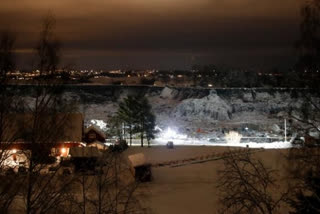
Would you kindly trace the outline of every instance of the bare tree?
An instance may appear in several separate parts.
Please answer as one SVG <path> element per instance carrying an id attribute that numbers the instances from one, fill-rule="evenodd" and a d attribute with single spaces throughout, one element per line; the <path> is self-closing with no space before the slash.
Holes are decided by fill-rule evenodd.
<path id="1" fill-rule="evenodd" d="M 303 5 L 301 9 L 301 14 L 302 20 L 300 26 L 300 39 L 298 40 L 296 45 L 298 49 L 300 56 L 300 60 L 298 65 L 304 69 L 308 69 L 312 70 L 319 69 L 320 49 L 320 0 L 305 0 Z"/>
<path id="2" fill-rule="evenodd" d="M 52 79 L 45 78 L 49 74 L 53 74 L 58 65 L 59 59 L 59 43 L 54 36 L 54 26 L 55 20 L 53 16 L 49 15 L 44 20 L 39 42 L 36 48 L 37 54 L 38 68 L 40 72 L 40 76 L 34 80 L 33 85 L 32 98 L 26 101 L 26 110 L 19 122 L 21 135 L 26 144 L 29 149 L 24 153 L 27 157 L 27 172 L 25 179 L 24 191 L 22 193 L 25 199 L 25 208 L 27 214 L 34 213 L 52 213 L 65 203 L 65 199 L 69 194 L 69 187 L 73 181 L 71 178 L 60 180 L 57 172 L 49 174 L 43 172 L 47 170 L 49 165 L 54 163 L 54 158 L 50 156 L 51 150 L 56 144 L 65 140 L 67 129 L 71 129 L 73 117 L 75 110 L 74 106 L 63 98 L 63 86 Z"/>
<path id="3" fill-rule="evenodd" d="M 305 83 L 312 89 L 314 93 L 310 93 L 304 96 L 304 102 L 300 111 L 291 111 L 289 115 L 292 124 L 292 128 L 298 133 L 298 136 L 304 137 L 304 143 L 297 148 L 291 148 L 287 157 L 289 163 L 288 172 L 290 176 L 289 183 L 291 190 L 288 200 L 289 204 L 295 210 L 291 213 L 320 213 L 320 185 L 319 187 L 320 175 L 320 116 L 319 80 L 315 77 Z M 305 0 L 301 10 L 302 19 L 301 26 L 301 34 L 300 39 L 297 44 L 298 49 L 300 53 L 300 60 L 298 65 L 304 69 L 308 69 L 314 71 L 319 69 L 320 49 L 320 0 Z"/>
<path id="4" fill-rule="evenodd" d="M 14 118 L 12 115 L 12 112 L 15 112 L 14 105 L 15 96 L 9 89 L 8 83 L 9 81 L 8 77 L 8 73 L 14 69 L 14 58 L 13 54 L 14 42 L 14 37 L 11 33 L 7 32 L 2 32 L 0 39 L 0 141 L 2 149 L 0 155 L 0 167 L 3 168 L 3 162 L 8 158 L 7 149 L 9 146 L 8 142 L 12 142 L 13 138 L 15 137 L 15 133 L 9 132 L 10 127 L 10 123 Z M 11 115 L 10 120 L 8 115 Z"/>
<path id="5" fill-rule="evenodd" d="M 54 30 L 56 22 L 55 18 L 52 14 L 48 14 L 45 18 L 43 22 L 42 30 L 40 34 L 40 38 L 36 48 L 37 54 L 37 66 L 40 72 L 40 75 L 46 74 L 49 75 L 53 75 L 56 70 L 60 60 L 60 44 L 59 40 L 55 37 Z"/>
<path id="6" fill-rule="evenodd" d="M 318 146 L 314 147 L 304 147 L 290 149 L 289 153 L 287 157 L 289 165 L 287 169 L 289 176 L 288 180 L 289 186 L 291 190 L 287 200 L 288 204 L 295 210 L 290 213 L 304 214 L 305 213 L 320 213 L 320 187 L 319 183 L 320 179 L 320 149 Z"/>
<path id="7" fill-rule="evenodd" d="M 230 155 L 224 159 L 224 169 L 220 171 L 219 182 L 218 187 L 221 192 L 221 202 L 224 207 L 220 212 L 223 213 L 259 213 L 263 214 L 267 213 L 269 214 L 276 213 L 279 207 L 286 197 L 287 193 L 282 193 L 275 200 L 274 193 L 277 188 L 275 176 L 275 171 L 264 166 L 262 162 L 253 158 L 249 150 L 242 153 L 234 153 L 230 152 Z"/>
<path id="8" fill-rule="evenodd" d="M 9 170 L 7 166 L 9 162 L 13 157 L 11 150 L 13 147 L 12 141 L 13 143 L 18 137 L 18 132 L 14 131 L 13 126 L 16 120 L 16 115 L 19 109 L 17 103 L 21 101 L 21 99 L 15 95 L 14 90 L 9 85 L 9 81 L 8 73 L 14 70 L 15 66 L 15 60 L 13 52 L 15 40 L 15 38 L 13 34 L 9 32 L 3 32 L 0 36 L 0 213 L 7 213 L 9 208 L 13 202 L 15 197 L 18 193 L 20 189 L 20 180 L 13 173 L 9 174 L 4 174 L 6 170 Z"/>
<path id="9" fill-rule="evenodd" d="M 7 80 L 7 74 L 8 72 L 13 70 L 15 66 L 15 61 L 13 53 L 14 43 L 15 43 L 15 39 L 13 34 L 7 31 L 1 33 L 0 42 L 0 66 L 1 76 L 0 74 L 1 79 L 0 79 L 2 84 L 6 82 Z"/>
<path id="10" fill-rule="evenodd" d="M 289 113 L 288 117 L 290 118 L 292 127 L 294 130 L 304 137 L 309 137 L 309 135 L 312 135 L 320 137 L 320 99 L 316 93 L 315 93 L 313 97 L 313 93 L 305 96 L 300 111 L 291 110 Z M 309 139 L 305 139 L 305 141 L 308 145 L 308 142 Z M 312 142 L 315 143 L 317 142 Z"/>
<path id="11" fill-rule="evenodd" d="M 81 187 L 82 194 L 82 198 L 79 202 L 82 212 L 83 213 L 95 213 L 100 214 L 113 213 L 117 214 L 136 213 L 145 213 L 146 211 L 142 207 L 136 195 L 136 192 L 138 188 L 138 184 L 134 179 L 129 167 L 124 159 L 123 159 L 121 154 L 117 152 L 105 151 L 101 157 L 100 157 L 96 166 L 96 170 L 95 175 L 88 175 L 82 174 L 79 179 L 79 183 Z"/>

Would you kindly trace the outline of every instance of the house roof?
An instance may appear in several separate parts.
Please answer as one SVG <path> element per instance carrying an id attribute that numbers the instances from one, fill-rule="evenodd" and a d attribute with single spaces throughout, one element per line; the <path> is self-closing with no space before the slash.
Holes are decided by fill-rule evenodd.
<path id="1" fill-rule="evenodd" d="M 143 153 L 137 153 L 139 154 L 129 155 L 128 158 L 131 163 L 133 167 L 142 166 L 146 164 L 147 164 L 146 161 L 146 159 Z"/>
<path id="2" fill-rule="evenodd" d="M 90 132 L 91 131 L 93 131 L 100 135 L 102 138 L 106 139 L 106 136 L 103 132 L 103 131 L 92 125 L 88 127 L 87 127 L 84 132 L 86 134 Z"/>

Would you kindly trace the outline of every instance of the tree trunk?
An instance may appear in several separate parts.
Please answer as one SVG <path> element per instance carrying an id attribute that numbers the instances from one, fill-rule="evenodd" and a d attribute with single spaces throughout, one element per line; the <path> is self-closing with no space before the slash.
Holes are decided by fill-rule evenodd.
<path id="1" fill-rule="evenodd" d="M 141 147 L 143 147 L 143 135 L 144 133 L 142 129 L 141 134 Z"/>
<path id="2" fill-rule="evenodd" d="M 129 134 L 130 136 L 130 146 L 132 146 L 132 128 L 130 124 Z"/>
<path id="3" fill-rule="evenodd" d="M 83 204 L 83 214 L 87 213 L 86 212 L 86 194 L 85 190 L 86 192 L 85 187 L 85 176 L 83 173 L 82 178 L 82 190 Z"/>
<path id="4" fill-rule="evenodd" d="M 142 122 L 141 127 L 141 147 L 143 147 L 143 143 L 144 135 L 143 137 L 144 133 L 144 122 Z"/>
<path id="5" fill-rule="evenodd" d="M 115 203 L 115 212 L 113 213 L 118 213 L 118 194 L 119 196 L 118 183 L 119 179 L 118 174 L 118 170 L 117 166 L 118 168 L 117 162 L 118 164 L 118 157 L 116 154 L 115 159 L 114 165 L 115 167 L 115 186 L 116 190 Z"/>
<path id="6" fill-rule="evenodd" d="M 98 183 L 99 181 L 98 186 L 99 184 L 98 189 L 98 214 L 101 214 L 102 212 L 102 176 L 103 172 L 102 174 L 103 167 L 102 169 L 102 164 L 101 163 L 99 174 L 98 180 L 99 179 Z"/>
<path id="7" fill-rule="evenodd" d="M 31 212 L 31 201 L 32 185 L 33 185 L 32 182 L 32 175 L 33 167 L 33 163 L 32 159 L 29 162 L 28 176 L 27 191 L 26 209 L 26 214 L 30 214 Z M 31 153 L 31 158 L 32 158 L 32 154 Z"/>

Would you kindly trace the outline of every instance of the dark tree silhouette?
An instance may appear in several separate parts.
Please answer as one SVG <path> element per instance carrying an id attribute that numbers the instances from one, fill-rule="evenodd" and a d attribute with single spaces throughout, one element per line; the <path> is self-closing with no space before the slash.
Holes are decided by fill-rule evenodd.
<path id="1" fill-rule="evenodd" d="M 156 131 L 155 130 L 155 117 L 152 112 L 152 108 L 148 101 L 146 97 L 138 96 L 129 96 L 119 104 L 119 108 L 117 112 L 117 117 L 125 124 L 129 127 L 130 143 L 131 146 L 132 134 L 135 133 L 140 133 L 141 147 L 143 147 L 144 143 L 144 137 L 145 135 L 149 143 L 150 139 L 154 139 Z"/>
<path id="2" fill-rule="evenodd" d="M 84 213 L 94 213 L 101 214 L 112 213 L 116 214 L 121 213 L 125 214 L 134 213 L 146 213 L 145 209 L 143 209 L 136 194 L 136 191 L 139 185 L 134 179 L 129 167 L 126 162 L 121 153 L 108 151 L 104 151 L 102 155 L 98 160 L 96 167 L 96 176 L 89 176 L 84 173 L 79 175 L 79 179 L 80 188 L 75 189 L 81 189 L 82 193 L 82 200 L 79 201 L 80 212 Z"/>
<path id="3" fill-rule="evenodd" d="M 18 133 L 12 130 L 12 125 L 16 120 L 16 114 L 18 109 L 16 104 L 21 100 L 15 94 L 13 90 L 10 90 L 9 84 L 9 79 L 7 74 L 14 69 L 15 65 L 15 60 L 14 56 L 13 51 L 15 41 L 13 33 L 8 32 L 3 32 L 0 36 L 0 213 L 7 213 L 9 208 L 13 202 L 14 198 L 18 193 L 20 189 L 20 180 L 13 174 L 8 175 L 3 175 L 4 171 L 8 170 L 6 166 L 12 155 L 10 148 L 12 147 L 12 143 L 17 139 Z"/>
<path id="4" fill-rule="evenodd" d="M 304 183 L 303 188 L 300 188 L 296 190 L 295 194 L 295 198 L 294 200 L 290 200 L 289 204 L 293 207 L 295 211 L 289 213 L 296 214 L 313 214 L 320 213 L 320 177 L 319 172 L 314 171 L 312 170 L 308 170 L 308 171 L 304 176 L 304 180 L 303 178 Z"/>
<path id="5" fill-rule="evenodd" d="M 137 116 L 140 110 L 139 107 L 138 99 L 137 98 L 132 96 L 125 97 L 123 101 L 119 103 L 119 108 L 117 112 L 117 115 L 120 120 L 124 122 L 126 128 L 127 126 L 128 128 L 130 144 L 131 147 L 132 143 L 132 136 L 134 132 L 134 129 L 138 121 L 137 118 Z"/>
<path id="6" fill-rule="evenodd" d="M 221 202 L 224 207 L 221 211 L 221 213 L 252 213 L 271 214 L 276 212 L 280 204 L 285 200 L 287 193 L 283 193 L 276 199 L 273 197 L 272 192 L 277 189 L 275 175 L 275 171 L 264 166 L 264 164 L 259 160 L 253 158 L 249 150 L 245 151 L 247 152 L 237 153 L 230 152 L 230 155 L 224 159 L 224 169 L 220 171 L 219 182 L 218 187 L 222 193 Z"/>
<path id="7" fill-rule="evenodd" d="M 291 189 L 290 197 L 288 199 L 288 204 L 295 210 L 291 213 L 299 214 L 306 213 L 320 213 L 320 172 L 320 150 L 319 145 L 311 148 L 309 147 L 295 148 L 291 149 L 288 156 L 288 160 L 290 164 L 288 168 L 289 174 L 291 175 L 291 179 L 289 181 L 289 185 Z"/>
<path id="8" fill-rule="evenodd" d="M 40 38 L 36 47 L 37 57 L 37 68 L 39 69 L 41 77 L 44 74 L 51 76 L 53 75 L 56 70 L 60 60 L 60 41 L 55 37 L 54 30 L 56 22 L 55 18 L 52 14 L 48 14 L 45 18 L 43 22 L 42 30 L 40 34 Z"/>
<path id="9" fill-rule="evenodd" d="M 62 141 L 65 137 L 66 127 L 70 126 L 69 122 L 72 120 L 72 115 L 75 111 L 74 107 L 71 103 L 64 100 L 62 95 L 63 89 L 62 85 L 51 79 L 47 79 L 46 76 L 53 73 L 57 68 L 59 60 L 59 49 L 57 40 L 54 37 L 54 26 L 55 20 L 53 16 L 49 15 L 44 18 L 43 25 L 38 44 L 36 48 L 37 58 L 37 68 L 40 72 L 40 76 L 34 80 L 33 84 L 32 99 L 27 102 L 26 111 L 20 123 L 22 136 L 22 139 L 29 144 L 29 150 L 26 154 L 27 158 L 27 174 L 25 177 L 25 184 L 23 190 L 23 194 L 25 201 L 26 214 L 37 213 L 51 213 L 55 210 L 63 210 L 60 209 L 68 195 L 70 185 L 73 181 L 72 177 L 60 180 L 57 172 L 50 174 L 43 174 L 42 171 L 46 169 L 53 160 L 49 156 L 52 146 Z"/>
<path id="10" fill-rule="evenodd" d="M 14 56 L 13 51 L 15 40 L 14 35 L 11 33 L 7 31 L 8 32 L 2 32 L 0 36 L 0 70 L 1 74 L 0 75 L 1 79 L 0 80 L 3 85 L 3 81 L 6 81 L 7 74 L 8 72 L 13 70 L 15 66 L 15 60 Z"/>
<path id="11" fill-rule="evenodd" d="M 140 133 L 141 143 L 141 147 L 143 147 L 144 143 L 144 136 L 146 133 L 147 138 L 152 139 L 154 138 L 155 128 L 155 117 L 152 112 L 152 108 L 149 102 L 146 97 L 139 97 L 138 100 L 138 108 L 139 110 L 137 116 L 137 131 L 141 132 Z"/>
<path id="12" fill-rule="evenodd" d="M 302 108 L 301 112 L 296 112 L 292 111 L 289 115 L 292 121 L 293 128 L 299 133 L 305 137 L 305 142 L 302 148 L 294 148 L 290 150 L 288 157 L 290 164 L 289 172 L 292 177 L 292 182 L 290 182 L 292 191 L 288 200 L 289 204 L 293 207 L 295 211 L 291 213 L 320 213 L 319 203 L 320 193 L 319 188 L 320 172 L 320 151 L 319 147 L 320 143 L 319 139 L 310 137 L 311 133 L 320 135 L 320 131 L 319 127 L 320 123 L 320 101 L 313 96 L 306 96 Z M 302 20 L 300 29 L 301 33 L 300 40 L 296 43 L 300 54 L 300 60 L 298 64 L 299 68 L 311 70 L 311 71 L 318 70 L 320 66 L 320 0 L 308 0 L 310 1 L 305 1 L 301 11 Z M 313 88 L 313 89 L 317 95 L 319 92 L 319 84 L 317 78 L 312 78 L 312 80 L 307 82 L 308 86 Z"/>
<path id="13" fill-rule="evenodd" d="M 311 70 L 319 69 L 320 63 L 320 0 L 306 0 L 303 5 L 301 9 L 301 14 L 302 20 L 300 26 L 300 39 L 298 40 L 296 45 L 298 49 L 300 57 L 298 64 L 299 68 Z"/>

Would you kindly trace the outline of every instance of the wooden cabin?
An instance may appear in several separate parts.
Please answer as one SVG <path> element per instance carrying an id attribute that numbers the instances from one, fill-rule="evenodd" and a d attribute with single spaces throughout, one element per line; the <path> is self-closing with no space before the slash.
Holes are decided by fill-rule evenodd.
<path id="1" fill-rule="evenodd" d="M 69 114 L 60 113 L 53 115 L 41 114 L 35 121 L 33 114 L 16 114 L 8 115 L 5 119 L 6 127 L 1 140 L 0 138 L 0 150 L 5 151 L 11 154 L 8 161 L 17 162 L 19 159 L 18 155 L 27 153 L 24 151 L 30 151 L 41 152 L 43 155 L 65 157 L 69 156 L 69 151 L 71 147 L 80 147 L 81 145 L 83 133 L 83 115 L 79 113 L 71 113 Z"/>
<path id="2" fill-rule="evenodd" d="M 107 148 L 104 143 L 105 143 L 106 139 L 106 135 L 100 130 L 97 128 L 93 126 L 89 126 L 91 127 L 86 128 L 84 132 L 83 142 L 85 142 L 86 143 L 88 147 L 95 147 L 99 149 L 99 150 L 103 150 Z"/>

